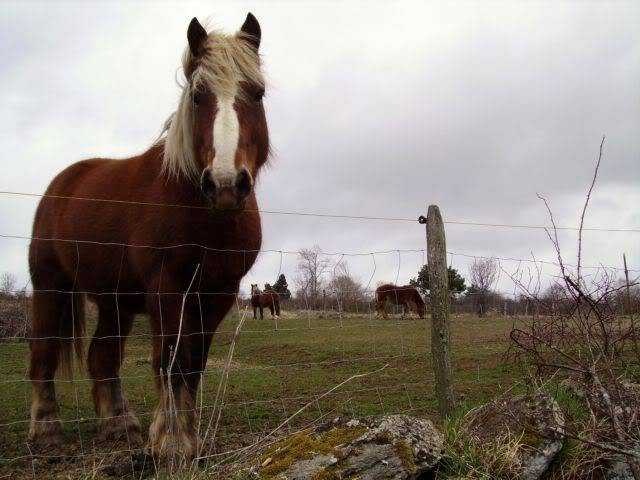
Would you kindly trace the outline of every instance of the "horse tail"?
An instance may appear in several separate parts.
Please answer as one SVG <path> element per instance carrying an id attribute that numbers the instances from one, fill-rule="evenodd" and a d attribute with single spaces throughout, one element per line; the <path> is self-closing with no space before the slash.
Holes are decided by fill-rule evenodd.
<path id="1" fill-rule="evenodd" d="M 377 290 L 376 288 L 375 295 L 376 301 L 379 302 L 383 300 L 384 298 L 384 293 L 380 287 Z"/>
<path id="2" fill-rule="evenodd" d="M 83 294 L 71 293 L 71 298 L 68 303 L 69 309 L 69 315 L 64 318 L 60 325 L 60 344 L 59 359 L 62 369 L 68 376 L 72 376 L 73 370 L 73 352 L 78 361 L 78 365 L 83 366 L 84 350 L 84 344 L 83 339 L 85 331 L 85 298 Z"/>
<path id="3" fill-rule="evenodd" d="M 280 302 L 279 295 L 276 294 L 274 299 L 276 315 L 279 316 L 280 316 Z"/>

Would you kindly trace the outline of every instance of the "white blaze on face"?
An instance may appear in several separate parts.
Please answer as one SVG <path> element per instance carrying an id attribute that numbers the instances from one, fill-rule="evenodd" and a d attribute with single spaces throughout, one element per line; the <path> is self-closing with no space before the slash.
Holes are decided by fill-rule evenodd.
<path id="1" fill-rule="evenodd" d="M 215 156 L 213 160 L 212 169 L 213 177 L 220 186 L 232 186 L 236 180 L 237 172 L 235 165 L 235 157 L 238 146 L 239 138 L 239 126 L 238 115 L 234 108 L 234 97 L 230 98 L 218 98 L 217 111 L 213 126 L 213 145 L 215 149 Z"/>

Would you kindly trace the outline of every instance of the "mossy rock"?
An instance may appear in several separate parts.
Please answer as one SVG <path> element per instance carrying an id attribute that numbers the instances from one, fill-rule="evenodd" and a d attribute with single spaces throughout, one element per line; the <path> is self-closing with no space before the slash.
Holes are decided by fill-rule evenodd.
<path id="1" fill-rule="evenodd" d="M 334 480 L 352 478 L 363 480 L 391 479 L 398 480 L 413 479 L 433 468 L 442 456 L 443 437 L 429 420 L 402 415 L 392 415 L 354 420 L 337 419 L 318 428 L 297 433 L 286 438 L 266 449 L 260 458 L 259 477 L 265 480 L 279 479 L 296 480 Z"/>

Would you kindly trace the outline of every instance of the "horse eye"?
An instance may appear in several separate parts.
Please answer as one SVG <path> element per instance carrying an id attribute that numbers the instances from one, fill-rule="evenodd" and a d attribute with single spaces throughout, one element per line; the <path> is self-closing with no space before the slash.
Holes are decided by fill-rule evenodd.
<path id="1" fill-rule="evenodd" d="M 261 88 L 257 90 L 254 95 L 254 101 L 256 102 L 260 102 L 263 98 L 265 93 L 265 89 L 263 88 Z"/>
<path id="2" fill-rule="evenodd" d="M 198 92 L 194 92 L 193 97 L 193 103 L 195 106 L 199 106 L 201 103 L 203 99 L 203 97 L 202 93 Z"/>

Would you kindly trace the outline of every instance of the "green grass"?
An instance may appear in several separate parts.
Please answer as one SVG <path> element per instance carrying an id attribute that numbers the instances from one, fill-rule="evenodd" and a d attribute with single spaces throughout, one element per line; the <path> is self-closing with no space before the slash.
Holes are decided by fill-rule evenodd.
<path id="1" fill-rule="evenodd" d="M 321 318 L 303 313 L 287 313 L 278 322 L 278 331 L 272 320 L 247 320 L 237 340 L 217 444 L 222 450 L 235 448 L 250 441 L 253 436 L 272 429 L 301 407 L 351 376 L 376 370 L 388 363 L 387 368 L 378 373 L 353 380 L 332 394 L 314 402 L 292 422 L 292 429 L 322 417 L 329 420 L 337 416 L 359 416 L 407 412 L 437 420 L 430 349 L 430 320 L 391 318 L 387 320 L 364 316 Z M 454 316 L 451 320 L 451 330 L 456 394 L 463 403 L 471 406 L 490 399 L 512 385 L 519 372 L 504 356 L 512 323 L 502 317 L 479 319 L 473 316 Z M 0 385 L 2 406 L 0 412 L 0 472 L 22 470 L 31 476 L 31 466 L 26 462 L 10 462 L 5 460 L 28 454 L 25 442 L 28 429 L 30 386 L 26 378 L 29 352 L 27 343 L 0 343 Z M 151 376 L 149 326 L 146 318 L 138 317 L 134 326 L 133 335 L 127 342 L 125 360 L 121 374 L 130 405 L 146 430 L 156 399 Z M 95 443 L 91 382 L 86 371 L 75 373 L 75 382 L 64 379 L 57 383 L 57 393 L 66 432 L 74 445 L 86 453 L 102 448 Z M 238 320 L 237 314 L 232 314 L 223 322 L 214 338 L 202 391 L 204 425 L 208 420 L 224 363 Z M 94 323 L 90 317 L 87 331 L 92 332 Z"/>

